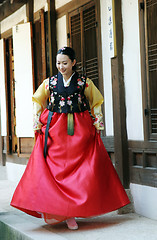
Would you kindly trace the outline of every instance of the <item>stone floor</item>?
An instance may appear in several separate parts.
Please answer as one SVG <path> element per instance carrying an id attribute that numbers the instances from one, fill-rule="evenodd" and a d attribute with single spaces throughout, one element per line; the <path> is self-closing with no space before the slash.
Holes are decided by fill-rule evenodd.
<path id="1" fill-rule="evenodd" d="M 0 166 L 0 240 L 25 240 L 30 239 L 47 240 L 51 239 L 52 240 L 106 240 L 157 240 L 157 221 L 146 218 L 138 215 L 134 213 L 128 214 L 119 215 L 116 211 L 111 213 L 106 214 L 98 217 L 86 219 L 77 219 L 80 228 L 76 231 L 72 231 L 68 230 L 64 222 L 54 226 L 47 225 L 42 219 L 37 219 L 21 212 L 13 208 L 9 205 L 11 198 L 18 181 L 11 181 L 7 179 L 7 171 L 6 167 Z"/>

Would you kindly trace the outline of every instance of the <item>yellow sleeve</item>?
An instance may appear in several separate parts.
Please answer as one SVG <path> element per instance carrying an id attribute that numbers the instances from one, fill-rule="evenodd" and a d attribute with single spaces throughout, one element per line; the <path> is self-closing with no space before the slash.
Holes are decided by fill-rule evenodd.
<path id="1" fill-rule="evenodd" d="M 101 110 L 101 106 L 104 100 L 102 95 L 95 85 L 94 84 L 88 77 L 86 80 L 86 87 L 84 92 L 87 99 L 88 99 L 91 112 L 91 114 L 95 117 L 95 121 L 94 124 L 98 131 L 99 130 L 104 130 L 103 117 L 102 111 Z"/>
<path id="2" fill-rule="evenodd" d="M 50 95 L 49 86 L 49 78 L 45 79 L 47 80 L 44 80 L 42 84 L 41 84 L 33 95 L 32 97 L 33 105 L 33 128 L 34 130 L 38 130 L 40 129 L 42 125 L 39 120 L 41 114 L 45 108 L 47 104 L 47 100 Z"/>
<path id="3" fill-rule="evenodd" d="M 44 80 L 42 84 L 41 84 L 33 95 L 32 97 L 32 101 L 37 103 L 41 106 L 42 110 L 44 110 L 46 106 L 48 97 L 50 96 L 49 85 L 49 78 L 45 79 L 47 80 Z"/>

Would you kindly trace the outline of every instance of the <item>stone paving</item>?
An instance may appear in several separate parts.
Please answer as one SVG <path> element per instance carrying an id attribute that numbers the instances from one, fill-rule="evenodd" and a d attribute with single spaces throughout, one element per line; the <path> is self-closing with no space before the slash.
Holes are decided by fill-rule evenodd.
<path id="1" fill-rule="evenodd" d="M 134 213 L 128 214 L 119 215 L 116 211 L 111 213 L 106 214 L 98 217 L 85 219 L 78 219 L 79 229 L 75 231 L 68 230 L 64 222 L 59 224 L 55 226 L 48 225 L 41 219 L 37 219 L 21 212 L 13 208 L 9 205 L 11 198 L 18 181 L 11 181 L 7 179 L 7 171 L 6 167 L 0 166 L 0 240 L 26 240 L 28 239 L 45 240 L 106 240 L 157 240 L 157 221 L 146 218 L 138 215 Z M 8 232 L 7 238 L 4 232 L 4 230 Z"/>

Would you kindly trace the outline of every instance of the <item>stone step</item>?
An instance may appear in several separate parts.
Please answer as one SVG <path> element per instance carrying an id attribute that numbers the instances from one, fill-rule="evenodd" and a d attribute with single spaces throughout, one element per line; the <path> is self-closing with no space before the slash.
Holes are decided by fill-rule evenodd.
<path id="1" fill-rule="evenodd" d="M 1 213 L 0 216 L 0 240 L 51 240 L 67 240 L 67 238 L 62 237 L 57 234 L 52 232 L 48 229 L 46 229 L 46 225 L 42 219 L 37 219 L 22 213 L 19 213 L 13 212 L 11 213 Z"/>
<path id="2" fill-rule="evenodd" d="M 41 219 L 38 219 L 30 216 L 17 210 L 10 212 L 6 212 L 0 213 L 0 240 L 64 240 L 102 240 L 106 239 L 111 240 L 120 240 L 124 239 L 131 240 L 157 240 L 157 221 L 146 218 L 138 215 L 134 213 L 120 215 L 115 212 L 106 214 L 98 217 L 85 219 L 77 219 L 79 227 L 78 231 L 73 231 L 69 230 L 64 222 L 54 226 L 48 225 Z"/>
<path id="3" fill-rule="evenodd" d="M 18 231 L 18 230 L 3 222 L 0 222 L 0 239 L 3 240 L 10 240 L 8 239 L 13 240 L 30 240 L 33 239 L 27 236 L 23 233 Z"/>

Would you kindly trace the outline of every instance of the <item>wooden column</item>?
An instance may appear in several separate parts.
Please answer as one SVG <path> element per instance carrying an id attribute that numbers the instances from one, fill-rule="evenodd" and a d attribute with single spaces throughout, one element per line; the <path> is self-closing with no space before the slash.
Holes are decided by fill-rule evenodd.
<path id="1" fill-rule="evenodd" d="M 2 142 L 1 129 L 1 102 L 0 105 L 0 165 L 2 165 L 2 158 L 3 160 L 2 155 Z M 0 24 L 0 40 L 1 38 L 1 22 Z"/>
<path id="2" fill-rule="evenodd" d="M 4 165 L 3 162 L 4 162 L 3 159 L 3 146 L 2 139 L 3 141 L 1 134 L 1 107 L 0 110 L 0 165 Z"/>
<path id="3" fill-rule="evenodd" d="M 56 16 L 55 5 L 55 1 L 48 0 L 48 31 L 49 47 L 49 52 L 50 62 L 49 60 L 50 66 L 50 75 L 53 75 L 57 73 L 56 66 L 56 57 L 57 49 L 56 32 Z"/>
<path id="4" fill-rule="evenodd" d="M 42 63 L 42 80 L 46 79 L 46 52 L 45 45 L 46 47 L 45 42 L 45 29 L 44 14 L 44 10 L 42 9 L 40 13 L 41 29 L 41 47 Z"/>
<path id="5" fill-rule="evenodd" d="M 13 152 L 15 152 L 15 139 L 16 135 L 15 137 L 14 126 L 14 99 L 13 94 L 14 96 L 14 84 L 13 67 L 13 61 L 12 57 L 13 59 L 12 46 L 12 38 L 9 38 L 8 40 L 8 44 L 9 50 L 8 48 L 9 54 L 9 63 L 10 83 L 10 109 L 11 113 L 9 117 L 10 119 L 11 120 L 7 122 L 10 124 L 11 124 L 10 132 L 9 133 L 9 137 L 11 137 L 11 149 L 9 149 Z"/>
<path id="6" fill-rule="evenodd" d="M 33 23 L 34 21 L 34 0 L 28 0 L 27 4 L 26 5 L 26 13 L 28 20 L 28 21 Z"/>
<path id="7" fill-rule="evenodd" d="M 1 129 L 1 120 L 0 122 L 0 165 L 3 165 L 3 153 L 2 150 L 3 152 L 2 146 L 2 142 Z M 0 112 L 0 116 L 1 118 L 1 114 Z"/>
<path id="8" fill-rule="evenodd" d="M 29 22 L 30 22 L 32 26 L 31 30 L 31 34 L 32 50 L 32 74 L 33 76 L 32 75 L 33 81 L 33 92 L 35 92 L 35 79 L 34 74 L 35 76 L 34 71 L 34 55 L 35 57 L 34 48 L 35 50 L 34 45 L 34 0 L 28 0 L 28 1 L 26 5 L 26 14 L 28 21 Z"/>
<path id="9" fill-rule="evenodd" d="M 1 110 L 0 112 L 0 162 L 4 167 L 6 164 L 6 158 L 7 150 L 9 150 L 9 138 L 8 125 L 7 126 L 7 136 L 1 136 Z M 7 80 L 6 63 L 6 43 L 4 39 L 4 49 L 3 47 L 4 55 L 4 64 L 5 80 L 5 85 L 6 101 L 6 109 L 8 109 L 8 105 L 7 90 Z M 8 124 L 8 122 L 8 113 L 6 113 L 6 120 Z M 3 104 L 2 102 L 1 104 Z M 0 108 L 1 109 L 1 106 Z"/>
<path id="10" fill-rule="evenodd" d="M 114 129 L 114 139 L 115 151 L 116 169 L 124 187 L 127 188 L 129 187 L 129 166 L 128 147 L 128 143 L 126 125 L 126 115 L 125 92 L 124 78 L 123 55 L 123 38 L 122 19 L 121 4 L 121 0 L 114 0 L 115 8 L 116 39 L 117 51 L 117 57 L 111 59 L 112 79 L 112 85 L 113 103 L 113 107 Z"/>
<path id="11" fill-rule="evenodd" d="M 15 12 L 25 4 L 26 4 L 28 0 L 24 0 L 20 1 L 21 0 L 14 0 L 12 4 L 10 1 L 11 0 L 7 0 L 7 2 L 6 0 L 0 8 L 0 22 L 4 19 L 6 18 Z"/>

